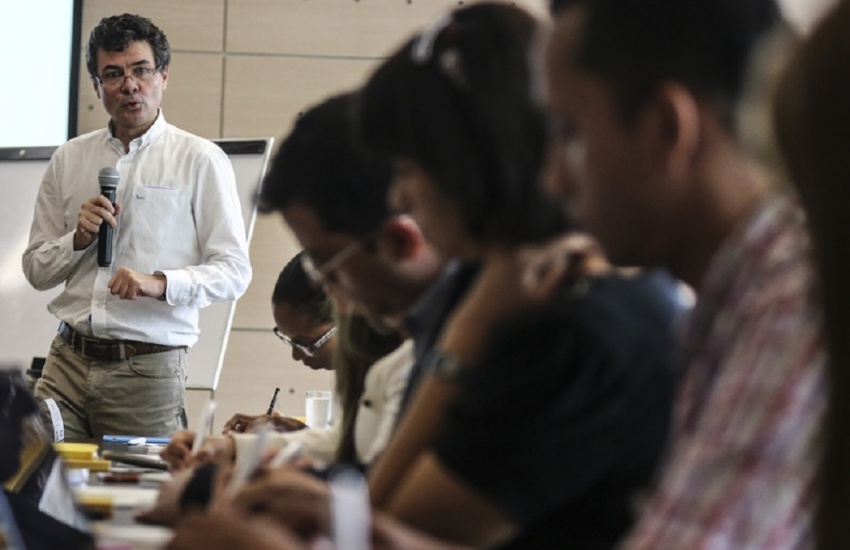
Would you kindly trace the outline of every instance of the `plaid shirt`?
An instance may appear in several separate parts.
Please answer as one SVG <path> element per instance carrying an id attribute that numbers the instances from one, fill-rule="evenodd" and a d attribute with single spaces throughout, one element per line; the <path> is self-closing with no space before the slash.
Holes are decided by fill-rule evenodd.
<path id="1" fill-rule="evenodd" d="M 674 426 L 670 453 L 655 490 L 643 507 L 637 525 L 622 547 L 632 550 L 767 549 L 812 548 L 812 515 L 816 494 L 814 481 L 820 456 L 820 432 L 825 403 L 824 373 L 825 359 L 820 317 L 811 304 L 812 274 L 808 259 L 808 236 L 803 216 L 795 201 L 775 198 L 764 205 L 737 234 L 726 242 L 712 263 L 685 331 L 682 349 L 683 379 L 675 405 Z"/>

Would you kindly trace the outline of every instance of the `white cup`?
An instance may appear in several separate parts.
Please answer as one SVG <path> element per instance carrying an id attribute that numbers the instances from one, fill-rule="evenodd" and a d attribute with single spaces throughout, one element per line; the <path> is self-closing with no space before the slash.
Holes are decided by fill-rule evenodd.
<path id="1" fill-rule="evenodd" d="M 331 420 L 332 404 L 332 391 L 306 391 L 306 423 L 309 427 L 316 428 L 323 428 L 328 426 Z"/>

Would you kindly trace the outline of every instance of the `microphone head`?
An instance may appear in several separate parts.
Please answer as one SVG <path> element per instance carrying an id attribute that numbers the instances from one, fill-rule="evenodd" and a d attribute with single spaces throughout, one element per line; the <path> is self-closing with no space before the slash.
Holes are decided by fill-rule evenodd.
<path id="1" fill-rule="evenodd" d="M 119 172 L 113 167 L 104 167 L 99 171 L 98 178 L 99 184 L 101 188 L 117 188 L 119 182 L 120 176 Z"/>

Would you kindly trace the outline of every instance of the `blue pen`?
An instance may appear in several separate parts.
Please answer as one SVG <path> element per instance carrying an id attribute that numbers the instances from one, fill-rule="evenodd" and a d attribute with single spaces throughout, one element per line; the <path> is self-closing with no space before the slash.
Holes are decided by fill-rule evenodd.
<path id="1" fill-rule="evenodd" d="M 140 436 L 111 435 L 103 435 L 103 442 L 114 443 L 128 443 L 132 440 L 140 439 Z M 143 437 L 146 443 L 159 444 L 167 444 L 170 442 L 170 438 L 166 437 Z"/>

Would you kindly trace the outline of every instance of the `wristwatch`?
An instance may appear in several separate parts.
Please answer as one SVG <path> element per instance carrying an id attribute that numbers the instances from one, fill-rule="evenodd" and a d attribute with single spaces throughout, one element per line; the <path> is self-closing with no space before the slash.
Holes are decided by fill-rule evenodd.
<path id="1" fill-rule="evenodd" d="M 452 353 L 440 350 L 435 351 L 427 368 L 427 373 L 441 380 L 448 381 L 454 381 L 458 379 L 464 367 L 460 360 Z"/>

